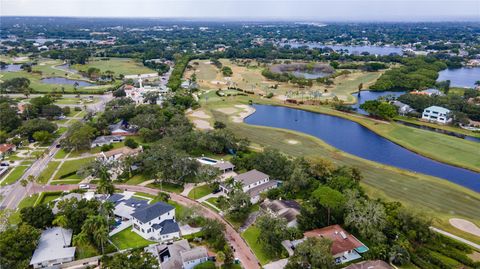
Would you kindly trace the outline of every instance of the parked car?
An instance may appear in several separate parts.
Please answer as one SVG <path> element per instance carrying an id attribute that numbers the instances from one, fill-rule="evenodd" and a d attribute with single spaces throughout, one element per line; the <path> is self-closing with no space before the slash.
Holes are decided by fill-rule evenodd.
<path id="1" fill-rule="evenodd" d="M 91 187 L 87 184 L 80 184 L 79 187 L 79 189 L 88 189 Z"/>

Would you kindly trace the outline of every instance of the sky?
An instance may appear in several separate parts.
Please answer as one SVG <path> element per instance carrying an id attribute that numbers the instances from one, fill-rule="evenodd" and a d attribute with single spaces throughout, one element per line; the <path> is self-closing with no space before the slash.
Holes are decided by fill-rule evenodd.
<path id="1" fill-rule="evenodd" d="M 337 21 L 428 21 L 471 20 L 480 21 L 480 0 L 0 0 L 0 16 L 55 16 L 78 17 L 139 17 L 162 18 L 173 18 L 247 20 Z"/>

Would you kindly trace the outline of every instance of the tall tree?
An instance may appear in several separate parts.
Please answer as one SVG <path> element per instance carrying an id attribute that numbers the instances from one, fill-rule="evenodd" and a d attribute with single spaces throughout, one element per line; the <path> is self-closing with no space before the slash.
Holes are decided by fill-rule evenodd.
<path id="1" fill-rule="evenodd" d="M 288 269 L 306 269 L 310 268 L 323 269 L 327 269 L 334 268 L 334 261 L 331 250 L 332 243 L 329 239 L 323 238 L 312 238 L 308 238 L 296 247 L 293 255 L 289 258 L 288 263 L 285 268 Z"/>
<path id="2" fill-rule="evenodd" d="M 312 194 L 313 199 L 316 199 L 320 204 L 326 208 L 327 208 L 327 225 L 330 225 L 331 216 L 331 212 L 332 210 L 336 210 L 336 211 L 340 210 L 343 206 L 345 202 L 344 196 L 338 191 L 326 186 L 319 186 Z"/>

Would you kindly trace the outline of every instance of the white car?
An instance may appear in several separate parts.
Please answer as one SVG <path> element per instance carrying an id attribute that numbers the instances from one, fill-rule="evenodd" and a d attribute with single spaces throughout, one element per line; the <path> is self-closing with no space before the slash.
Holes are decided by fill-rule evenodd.
<path id="1" fill-rule="evenodd" d="M 88 189 L 91 187 L 87 184 L 79 184 L 79 189 Z"/>

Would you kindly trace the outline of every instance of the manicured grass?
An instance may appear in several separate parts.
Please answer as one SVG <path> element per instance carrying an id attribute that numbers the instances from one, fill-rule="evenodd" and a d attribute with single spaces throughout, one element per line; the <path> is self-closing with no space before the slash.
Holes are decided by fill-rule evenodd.
<path id="1" fill-rule="evenodd" d="M 124 249 L 133 248 L 144 247 L 154 243 L 156 242 L 146 240 L 139 235 L 132 231 L 130 227 L 112 236 L 111 239 L 112 243 L 122 250 Z"/>
<path id="2" fill-rule="evenodd" d="M 220 211 L 206 202 L 205 201 L 200 203 L 205 206 L 218 213 L 219 211 L 220 213 Z"/>
<path id="3" fill-rule="evenodd" d="M 217 207 L 219 207 L 219 203 L 217 201 L 218 198 L 216 197 L 210 197 L 212 198 L 207 198 L 209 199 L 205 200 L 212 204 L 216 206 Z"/>
<path id="4" fill-rule="evenodd" d="M 207 185 L 198 186 L 194 188 L 188 193 L 188 197 L 195 200 L 203 197 L 211 193 L 212 193 L 213 190 L 210 185 L 206 184 Z"/>
<path id="5" fill-rule="evenodd" d="M 52 201 L 58 198 L 62 195 L 62 192 L 43 192 L 40 195 L 39 199 L 38 197 L 38 204 L 47 204 Z"/>
<path id="6" fill-rule="evenodd" d="M 55 133 L 59 135 L 63 134 L 64 133 L 69 129 L 65 127 L 59 127 Z"/>
<path id="7" fill-rule="evenodd" d="M 161 184 L 160 183 L 156 183 L 148 184 L 147 187 L 159 189 L 161 189 L 166 192 L 180 193 L 184 190 L 183 186 L 175 184 L 169 183 L 165 183 L 165 182 Z"/>
<path id="8" fill-rule="evenodd" d="M 102 60 L 99 58 L 91 58 L 87 64 L 83 65 L 73 65 L 72 68 L 79 70 L 88 70 L 88 68 L 94 67 L 99 69 L 103 72 L 109 70 L 114 72 L 114 76 L 117 76 L 121 74 L 126 75 L 133 75 L 149 73 L 156 73 L 156 71 L 145 67 L 142 63 L 129 58 L 110 58 L 107 60 Z"/>
<path id="9" fill-rule="evenodd" d="M 175 207 L 175 213 L 177 219 L 178 217 L 178 216 L 182 214 L 185 209 L 185 207 L 171 200 L 169 200 L 168 203 L 169 204 Z"/>
<path id="10" fill-rule="evenodd" d="M 125 182 L 126 184 L 133 185 L 137 185 L 147 180 L 144 175 L 136 175 L 134 176 Z"/>
<path id="11" fill-rule="evenodd" d="M 14 168 L 6 178 L 2 181 L 0 185 L 3 186 L 8 185 L 14 183 L 18 180 L 20 179 L 20 178 L 28 168 L 30 166 L 18 166 Z"/>
<path id="12" fill-rule="evenodd" d="M 56 180 L 51 182 L 50 184 L 53 185 L 62 185 L 77 184 L 81 182 L 83 180 L 81 179 L 70 179 L 66 180 Z"/>
<path id="13" fill-rule="evenodd" d="M 61 179 L 59 178 L 63 176 L 76 171 L 85 165 L 89 163 L 95 159 L 92 157 L 87 157 L 89 158 L 85 158 L 76 160 L 65 161 L 61 166 L 54 178 L 54 180 Z"/>
<path id="14" fill-rule="evenodd" d="M 35 195 L 25 197 L 19 204 L 16 211 L 10 216 L 9 222 L 12 224 L 16 224 L 20 223 L 21 219 L 20 218 L 20 210 L 23 208 L 33 206 L 37 200 L 39 195 L 37 194 L 33 194 Z"/>
<path id="15" fill-rule="evenodd" d="M 473 235 L 473 234 L 462 231 L 452 226 L 448 221 L 449 217 L 445 216 L 446 217 L 439 218 L 435 218 L 432 226 L 461 237 L 465 239 L 480 245 L 480 237 Z M 470 219 L 470 221 L 474 222 L 476 225 L 480 227 L 480 221 L 477 221 Z"/>
<path id="16" fill-rule="evenodd" d="M 41 173 L 39 177 L 38 182 L 43 184 L 47 183 L 49 179 L 50 179 L 54 172 L 56 170 L 60 163 L 59 161 L 50 161 L 47 166 Z"/>
<path id="17" fill-rule="evenodd" d="M 260 234 L 260 230 L 254 226 L 252 225 L 241 234 L 241 235 L 245 240 L 250 247 L 257 258 L 262 265 L 268 264 L 271 260 L 271 259 L 268 254 L 263 250 L 261 245 L 260 244 L 257 240 Z"/>
<path id="18" fill-rule="evenodd" d="M 68 151 L 67 153 L 64 149 L 60 149 L 55 155 L 54 158 L 57 159 L 62 159 L 66 157 L 68 153 Z"/>

